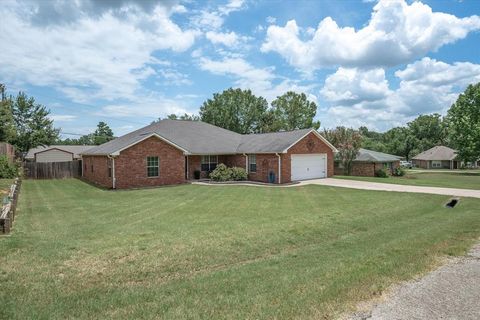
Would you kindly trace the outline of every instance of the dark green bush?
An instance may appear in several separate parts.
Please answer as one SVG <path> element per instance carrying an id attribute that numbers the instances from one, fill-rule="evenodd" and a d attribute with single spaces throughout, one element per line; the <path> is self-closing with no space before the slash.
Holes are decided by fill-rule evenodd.
<path id="1" fill-rule="evenodd" d="M 210 178 L 215 181 L 231 181 L 232 179 L 232 170 L 222 163 L 218 164 L 216 168 L 210 173 Z"/>
<path id="2" fill-rule="evenodd" d="M 375 177 L 387 178 L 388 176 L 388 174 L 386 170 L 384 169 L 379 169 L 375 171 Z"/>
<path id="3" fill-rule="evenodd" d="M 5 179 L 15 178 L 18 174 L 18 169 L 14 164 L 10 163 L 9 162 L 7 157 L 5 156 L 0 156 L 0 178 Z"/>
<path id="4" fill-rule="evenodd" d="M 240 167 L 232 167 L 231 170 L 232 179 L 235 181 L 242 181 L 247 180 L 248 175 L 245 169 Z"/>
<path id="5" fill-rule="evenodd" d="M 403 176 L 407 173 L 406 172 L 402 167 L 398 167 L 394 169 L 392 173 L 393 176 Z"/>

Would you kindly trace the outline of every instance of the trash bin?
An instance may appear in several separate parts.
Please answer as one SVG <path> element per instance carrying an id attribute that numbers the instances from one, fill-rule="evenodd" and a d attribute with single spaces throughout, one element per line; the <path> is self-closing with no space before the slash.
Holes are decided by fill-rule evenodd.
<path id="1" fill-rule="evenodd" d="M 275 173 L 272 171 L 270 171 L 268 177 L 268 182 L 271 183 L 275 183 Z"/>

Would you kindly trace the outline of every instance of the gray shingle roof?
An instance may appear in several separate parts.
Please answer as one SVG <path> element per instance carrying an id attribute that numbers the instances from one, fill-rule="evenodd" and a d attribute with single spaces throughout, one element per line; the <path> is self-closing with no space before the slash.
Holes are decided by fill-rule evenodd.
<path id="1" fill-rule="evenodd" d="M 288 131 L 271 133 L 257 134 L 253 134 L 243 135 L 240 144 L 237 149 L 237 153 L 278 153 L 282 152 L 298 140 L 312 130 L 310 129 L 301 129 L 303 130 Z"/>
<path id="2" fill-rule="evenodd" d="M 52 145 L 48 146 L 39 146 L 35 148 L 30 149 L 25 157 L 27 159 L 34 159 L 36 153 L 47 150 L 56 148 L 64 151 L 69 152 L 74 154 L 74 158 L 79 158 L 79 155 L 97 146 L 87 145 Z"/>
<path id="3" fill-rule="evenodd" d="M 453 160 L 457 157 L 456 150 L 450 148 L 445 146 L 436 146 L 423 152 L 412 158 L 414 160 Z"/>
<path id="4" fill-rule="evenodd" d="M 172 120 L 166 119 L 154 123 L 89 150 L 82 154 L 89 155 L 108 155 L 116 153 L 154 134 L 158 135 L 191 154 L 225 154 L 248 153 L 274 153 L 283 151 L 312 129 L 306 129 L 286 132 L 282 132 L 263 134 L 255 134 L 243 135 L 206 123 L 199 121 L 192 121 Z"/>
<path id="5" fill-rule="evenodd" d="M 366 149 L 360 148 L 357 156 L 354 161 L 363 162 L 391 162 L 400 160 L 401 157 L 394 155 L 384 153 Z"/>

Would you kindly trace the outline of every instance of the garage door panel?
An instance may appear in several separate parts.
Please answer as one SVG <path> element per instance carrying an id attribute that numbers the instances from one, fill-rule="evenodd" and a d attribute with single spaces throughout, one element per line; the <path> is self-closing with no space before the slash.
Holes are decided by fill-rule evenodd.
<path id="1" fill-rule="evenodd" d="M 326 162 L 327 164 L 327 158 L 326 154 L 296 154 L 291 156 L 291 180 L 294 181 L 312 179 L 321 178 L 325 178 L 327 175 Z"/>

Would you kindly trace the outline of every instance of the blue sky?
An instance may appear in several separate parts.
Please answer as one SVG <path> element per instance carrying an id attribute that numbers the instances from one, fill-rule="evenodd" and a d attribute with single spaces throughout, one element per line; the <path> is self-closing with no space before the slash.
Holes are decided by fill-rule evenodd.
<path id="1" fill-rule="evenodd" d="M 203 1 L 147 0 L 93 1 L 2 1 L 0 28 L 0 81 L 6 84 L 10 93 L 25 91 L 50 109 L 56 126 L 61 128 L 64 138 L 93 131 L 98 121 L 106 121 L 118 136 L 172 113 L 197 113 L 203 101 L 230 87 L 247 88 L 271 101 L 288 90 L 306 93 L 318 105 L 317 116 L 323 128 L 341 125 L 356 127 L 363 125 L 381 131 L 404 124 L 420 114 L 436 112 L 443 114 L 468 84 L 480 82 L 480 1 L 309 1 L 269 1 L 247 0 Z"/>

